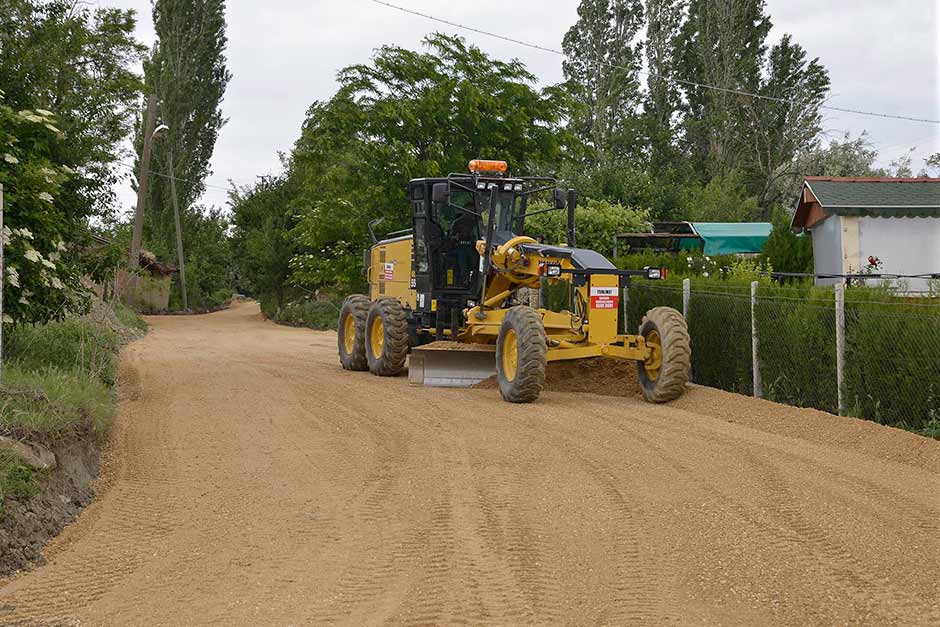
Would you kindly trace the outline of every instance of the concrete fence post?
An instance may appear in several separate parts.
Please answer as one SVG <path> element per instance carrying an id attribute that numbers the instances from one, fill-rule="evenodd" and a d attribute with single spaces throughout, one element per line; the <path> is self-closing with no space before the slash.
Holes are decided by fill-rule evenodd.
<path id="1" fill-rule="evenodd" d="M 753 396 L 759 398 L 763 398 L 762 383 L 759 362 L 759 348 L 756 317 L 756 310 L 758 287 L 759 283 L 756 281 L 751 282 L 751 323 L 752 357 L 753 383 Z"/>
<path id="2" fill-rule="evenodd" d="M 689 278 L 684 278 L 682 286 L 682 312 L 684 317 L 688 322 L 689 316 L 690 300 L 691 286 Z"/>
<path id="3" fill-rule="evenodd" d="M 840 281 L 834 285 L 835 313 L 836 364 L 836 370 L 838 409 L 840 415 L 844 415 L 845 410 L 843 390 L 844 382 L 845 340 L 845 285 Z"/>

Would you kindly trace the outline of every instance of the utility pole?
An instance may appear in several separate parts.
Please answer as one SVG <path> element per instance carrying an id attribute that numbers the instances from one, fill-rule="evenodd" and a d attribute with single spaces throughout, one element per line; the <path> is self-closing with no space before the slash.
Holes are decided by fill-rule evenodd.
<path id="1" fill-rule="evenodd" d="M 172 144 L 168 150 L 169 162 L 169 170 L 171 193 L 174 211 L 176 238 L 181 289 L 182 293 L 183 309 L 188 311 L 188 302 L 185 275 L 184 258 L 181 231 L 180 214 L 176 189 L 176 180 L 174 166 Z"/>
<path id="2" fill-rule="evenodd" d="M 143 139 L 143 146 L 140 170 L 138 177 L 138 193 L 130 255 L 130 266 L 132 270 L 138 268 L 142 234 L 144 212 L 147 196 L 153 134 L 156 115 L 157 98 L 156 94 L 149 94 Z"/>

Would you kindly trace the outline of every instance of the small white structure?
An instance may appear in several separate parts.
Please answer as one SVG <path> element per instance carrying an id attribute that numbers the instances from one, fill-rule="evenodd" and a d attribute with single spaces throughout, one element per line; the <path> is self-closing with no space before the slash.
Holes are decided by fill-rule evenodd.
<path id="1" fill-rule="evenodd" d="M 792 222 L 793 229 L 810 232 L 813 244 L 815 274 L 838 275 L 866 273 L 907 275 L 940 274 L 940 178 L 890 178 L 806 177 Z M 929 278 L 909 278 L 894 283 L 906 291 L 925 291 L 929 289 Z M 842 280 L 839 276 L 817 278 L 816 283 L 822 285 L 833 284 Z"/>

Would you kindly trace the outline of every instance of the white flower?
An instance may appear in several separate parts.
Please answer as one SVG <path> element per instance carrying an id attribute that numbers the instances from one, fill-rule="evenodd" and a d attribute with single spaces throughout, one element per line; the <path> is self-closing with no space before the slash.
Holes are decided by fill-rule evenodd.
<path id="1" fill-rule="evenodd" d="M 29 230 L 25 228 L 15 229 L 13 232 L 27 239 L 32 240 L 34 235 Z"/>
<path id="2" fill-rule="evenodd" d="M 44 126 L 49 130 L 59 135 L 63 134 L 60 130 L 51 124 L 45 122 Z"/>
<path id="3" fill-rule="evenodd" d="M 66 165 L 62 165 L 63 166 L 60 166 L 61 170 L 69 174 L 74 174 L 75 170 Z"/>
<path id="4" fill-rule="evenodd" d="M 28 121 L 36 123 L 45 123 L 45 119 L 41 117 L 28 110 L 24 110 L 17 113 L 20 117 Z"/>
<path id="5" fill-rule="evenodd" d="M 56 268 L 55 264 L 50 261 L 50 260 L 46 259 L 42 259 L 41 262 L 44 266 L 50 269 L 55 270 Z"/>
<path id="6" fill-rule="evenodd" d="M 11 242 L 12 232 L 7 226 L 4 226 L 2 232 L 2 241 L 3 245 L 7 245 Z"/>
<path id="7" fill-rule="evenodd" d="M 50 253 L 47 258 L 51 261 L 58 261 L 60 257 L 60 253 L 57 251 L 53 251 L 55 252 Z"/>
<path id="8" fill-rule="evenodd" d="M 25 258 L 35 263 L 41 262 L 42 258 L 41 254 L 36 250 L 30 247 L 24 254 Z"/>
<path id="9" fill-rule="evenodd" d="M 706 271 L 702 273 L 702 276 L 707 278 L 709 275 L 710 274 Z"/>
<path id="10" fill-rule="evenodd" d="M 61 252 L 65 252 L 67 249 L 65 244 L 64 241 L 60 240 L 56 245 L 56 249 Z"/>
<path id="11" fill-rule="evenodd" d="M 53 201 L 53 197 L 47 192 L 42 192 L 38 194 L 38 198 L 47 202 L 51 204 Z"/>
<path id="12" fill-rule="evenodd" d="M 3 156 L 4 161 L 11 164 L 15 164 L 19 163 L 18 159 L 14 156 L 6 152 Z"/>
<path id="13" fill-rule="evenodd" d="M 35 112 L 41 115 L 48 117 L 53 117 L 54 115 L 53 113 L 47 110 L 43 109 L 38 109 L 38 107 L 35 111 Z"/>
<path id="14" fill-rule="evenodd" d="M 60 289 L 58 290 L 64 289 L 64 285 L 63 284 L 59 279 L 58 277 L 53 276 L 51 280 L 51 286 L 55 289 Z"/>
<path id="15" fill-rule="evenodd" d="M 15 287 L 20 287 L 19 278 L 16 268 L 12 267 L 8 267 L 6 270 L 6 281 L 11 285 Z"/>
<path id="16" fill-rule="evenodd" d="M 7 314 L 4 314 L 2 318 L 3 323 L 10 324 L 14 323 L 12 317 Z"/>
<path id="17" fill-rule="evenodd" d="M 28 305 L 29 303 L 28 299 L 24 296 L 21 296 L 19 300 L 19 303 L 24 305 Z"/>

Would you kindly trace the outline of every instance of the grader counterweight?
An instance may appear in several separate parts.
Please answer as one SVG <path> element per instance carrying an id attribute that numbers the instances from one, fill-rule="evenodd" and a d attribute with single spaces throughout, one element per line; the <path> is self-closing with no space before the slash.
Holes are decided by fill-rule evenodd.
<path id="1" fill-rule="evenodd" d="M 349 295 L 340 312 L 338 345 L 341 365 L 348 370 L 368 370 L 379 376 L 395 376 L 408 367 L 411 381 L 428 385 L 468 386 L 496 374 L 502 398 L 513 403 L 535 401 L 543 389 L 547 362 L 605 356 L 635 360 L 643 394 L 648 401 L 665 402 L 681 395 L 689 375 L 690 351 L 686 320 L 672 308 L 657 307 L 646 313 L 637 334 L 619 334 L 619 295 L 633 278 L 662 279 L 663 269 L 619 270 L 600 253 L 576 247 L 575 190 L 561 190 L 553 177 L 507 177 L 505 162 L 472 160 L 467 174 L 451 174 L 445 178 L 415 179 L 408 184 L 413 228 L 376 241 L 365 256 L 370 295 Z M 536 211 L 567 210 L 567 245 L 543 244 L 524 232 L 532 198 L 550 196 L 550 207 Z M 560 312 L 530 306 L 524 293 L 561 282 L 568 283 L 568 307 Z"/>

